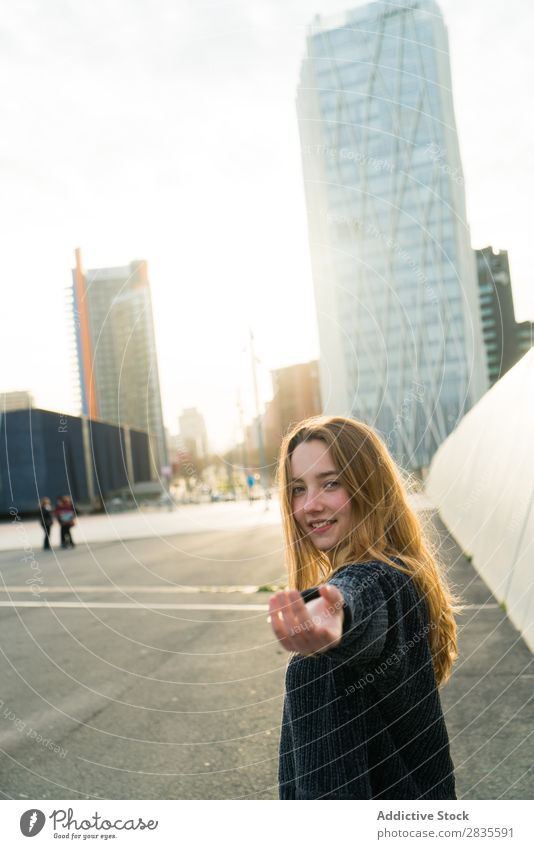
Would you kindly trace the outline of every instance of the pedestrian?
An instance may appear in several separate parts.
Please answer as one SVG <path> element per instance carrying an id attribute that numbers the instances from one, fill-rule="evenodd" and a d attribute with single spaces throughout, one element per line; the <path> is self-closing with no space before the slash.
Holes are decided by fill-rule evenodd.
<path id="1" fill-rule="evenodd" d="M 40 511 L 40 522 L 43 528 L 45 534 L 44 539 L 43 550 L 51 550 L 50 539 L 50 533 L 53 522 L 53 513 L 51 501 L 48 497 L 43 497 L 40 501 L 39 505 Z"/>
<path id="2" fill-rule="evenodd" d="M 309 419 L 293 427 L 282 443 L 279 467 L 282 512 L 290 590 L 276 592 L 269 601 L 270 623 L 280 644 L 292 654 L 287 665 L 280 745 L 279 791 L 280 799 L 456 799 L 454 771 L 438 689 L 448 678 L 457 653 L 454 599 L 407 496 L 402 478 L 384 443 L 368 425 L 341 416 Z"/>
<path id="3" fill-rule="evenodd" d="M 61 548 L 74 548 L 75 544 L 71 535 L 71 529 L 75 523 L 75 513 L 73 504 L 70 496 L 62 496 L 57 499 L 55 514 L 60 526 Z"/>
<path id="4" fill-rule="evenodd" d="M 255 477 L 250 472 L 246 477 L 249 505 L 252 505 L 253 501 L 253 494 L 255 483 Z"/>

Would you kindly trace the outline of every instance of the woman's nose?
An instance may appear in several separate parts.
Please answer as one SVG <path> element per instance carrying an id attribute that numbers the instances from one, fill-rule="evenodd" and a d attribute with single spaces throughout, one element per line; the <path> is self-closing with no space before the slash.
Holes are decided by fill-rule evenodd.
<path id="1" fill-rule="evenodd" d="M 320 491 L 313 492 L 308 490 L 304 504 L 304 511 L 307 513 L 313 513 L 320 512 L 323 508 L 322 500 Z"/>

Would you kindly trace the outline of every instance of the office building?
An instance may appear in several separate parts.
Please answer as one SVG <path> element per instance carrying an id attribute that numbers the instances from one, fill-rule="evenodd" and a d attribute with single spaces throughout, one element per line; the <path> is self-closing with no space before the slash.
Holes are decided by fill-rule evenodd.
<path id="1" fill-rule="evenodd" d="M 480 309 L 483 337 L 486 350 L 489 384 L 492 385 L 504 375 L 534 345 L 534 323 L 528 321 L 516 323 L 508 256 L 506 251 L 494 249 L 489 246 L 475 252 L 477 264 Z"/>
<path id="2" fill-rule="evenodd" d="M 72 302 L 78 365 L 81 410 L 84 415 L 149 431 L 154 447 L 154 465 L 158 474 L 167 464 L 167 453 L 163 420 L 150 290 L 146 260 L 135 261 L 124 267 L 100 268 L 83 271 L 79 248 L 76 252 L 76 266 L 73 271 Z"/>
<path id="3" fill-rule="evenodd" d="M 439 8 L 433 0 L 411 0 L 400 6 L 378 1 L 327 19 L 316 17 L 309 30 L 297 98 L 310 245 L 319 330 L 321 391 L 325 413 L 356 416 L 379 429 L 398 462 L 412 470 L 427 466 L 437 447 L 488 387 L 479 314 L 475 263 L 466 219 L 464 185 L 453 107 L 447 31 Z"/>
<path id="4" fill-rule="evenodd" d="M 278 457 L 282 438 L 292 425 L 309 417 L 320 415 L 322 411 L 319 375 L 319 365 L 317 361 L 296 364 L 271 371 L 273 398 L 267 405 L 262 420 L 262 424 L 267 464 L 272 466 Z M 248 449 L 253 454 L 258 450 L 256 433 L 253 433 L 248 442 Z"/>
<path id="5" fill-rule="evenodd" d="M 271 371 L 273 391 L 273 399 L 276 403 L 279 428 L 282 435 L 287 431 L 290 426 L 308 417 L 320 415 L 322 411 L 319 375 L 319 365 L 317 361 L 297 364 Z"/>
<path id="6" fill-rule="evenodd" d="M 208 441 L 205 421 L 202 415 L 195 407 L 184 409 L 182 413 L 179 417 L 179 432 L 183 450 L 187 451 L 191 457 L 201 461 L 207 458 L 208 454 Z"/>
<path id="7" fill-rule="evenodd" d="M 267 407 L 263 420 L 264 433 L 269 456 L 277 456 L 281 441 L 284 435 L 291 426 L 304 419 L 313 416 L 320 415 L 322 411 L 319 375 L 319 365 L 317 361 L 296 364 L 271 371 L 273 397 Z"/>

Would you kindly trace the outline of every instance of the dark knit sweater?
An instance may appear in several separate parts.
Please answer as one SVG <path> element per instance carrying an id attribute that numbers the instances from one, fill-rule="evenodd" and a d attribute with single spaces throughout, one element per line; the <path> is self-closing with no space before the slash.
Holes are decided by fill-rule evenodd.
<path id="1" fill-rule="evenodd" d="M 343 634 L 340 644 L 327 652 L 308 657 L 294 655 L 288 662 L 280 744 L 279 793 L 282 799 L 455 799 L 455 783 L 448 738 L 432 665 L 428 638 L 429 628 L 426 607 L 409 576 L 383 563 L 369 563 L 344 566 L 329 582 L 339 588 L 345 600 Z M 306 601 L 315 595 L 311 590 L 303 593 Z"/>

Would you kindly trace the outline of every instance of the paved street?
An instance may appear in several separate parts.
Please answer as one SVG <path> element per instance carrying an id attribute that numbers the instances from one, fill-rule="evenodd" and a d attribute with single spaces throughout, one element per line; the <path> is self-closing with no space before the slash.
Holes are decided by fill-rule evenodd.
<path id="1" fill-rule="evenodd" d="M 261 526 L 279 524 L 278 506 L 275 502 L 266 511 L 264 501 L 255 501 L 250 505 L 247 500 L 237 502 L 207 503 L 196 505 L 181 505 L 169 510 L 149 508 L 132 511 L 91 515 L 78 517 L 74 535 L 77 542 L 93 543 L 131 540 L 158 537 L 169 537 L 177 534 L 241 528 L 254 528 Z M 15 514 L 14 520 L 0 523 L 0 550 L 14 550 L 28 545 L 37 550 L 41 547 L 43 534 L 39 523 L 35 520 L 20 522 Z M 54 524 L 51 534 L 59 544 L 59 526 Z"/>
<path id="2" fill-rule="evenodd" d="M 74 551 L 31 554 L 31 549 L 0 552 L 0 753 L 0 790 L 5 798 L 180 798 L 195 799 L 276 798 L 277 748 L 286 653 L 274 643 L 265 615 L 269 592 L 257 588 L 284 582 L 280 527 L 261 505 L 207 505 L 198 509 L 195 533 L 153 534 L 151 538 L 80 543 Z M 532 702 L 533 656 L 449 536 L 446 540 L 447 557 L 468 606 L 462 616 L 462 655 L 453 680 L 442 693 L 458 776 L 459 794 L 467 798 L 532 798 Z M 200 533 L 202 521 L 210 529 Z"/>

